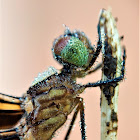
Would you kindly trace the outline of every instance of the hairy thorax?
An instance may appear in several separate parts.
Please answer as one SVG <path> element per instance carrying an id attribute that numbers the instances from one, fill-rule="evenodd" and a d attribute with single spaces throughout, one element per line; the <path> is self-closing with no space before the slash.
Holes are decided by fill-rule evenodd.
<path id="1" fill-rule="evenodd" d="M 67 117 L 72 111 L 75 108 L 79 101 L 78 95 L 82 92 L 83 92 L 84 88 L 81 88 L 81 86 L 75 83 L 69 75 L 65 76 L 60 74 L 55 74 L 30 87 L 26 94 L 24 95 L 24 99 L 25 99 L 22 105 L 22 107 L 25 111 L 25 113 L 22 119 L 21 120 L 21 124 L 19 128 L 19 132 L 22 138 L 26 140 L 31 139 L 39 140 L 42 139 L 47 139 L 45 140 L 51 139 L 55 131 L 64 124 L 67 118 Z"/>

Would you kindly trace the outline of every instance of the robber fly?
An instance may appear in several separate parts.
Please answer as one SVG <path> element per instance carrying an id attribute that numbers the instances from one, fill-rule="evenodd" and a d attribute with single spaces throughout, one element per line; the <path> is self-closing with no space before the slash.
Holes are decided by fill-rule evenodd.
<path id="1" fill-rule="evenodd" d="M 31 140 L 51 140 L 56 130 L 62 126 L 66 121 L 69 114 L 74 110 L 74 114 L 70 124 L 69 128 L 65 137 L 65 140 L 68 139 L 75 121 L 78 112 L 80 112 L 81 132 L 82 140 L 86 139 L 85 121 L 85 117 L 83 99 L 79 95 L 87 88 L 100 86 L 108 84 L 113 84 L 122 80 L 124 76 L 125 58 L 125 49 L 124 52 L 122 68 L 122 72 L 121 76 L 110 80 L 104 81 L 99 81 L 95 83 L 88 83 L 84 85 L 78 84 L 76 82 L 76 78 L 82 78 L 98 69 L 101 65 L 100 63 L 95 70 L 91 69 L 93 65 L 100 53 L 102 46 L 100 28 L 98 25 L 98 31 L 99 37 L 96 50 L 92 45 L 88 38 L 84 33 L 77 30 L 72 31 L 71 32 L 67 26 L 64 34 L 59 37 L 54 41 L 52 50 L 54 58 L 64 67 L 58 72 L 51 73 L 50 76 L 44 78 L 40 80 L 36 80 L 23 96 L 21 98 L 10 96 L 11 95 L 0 94 L 0 129 L 2 129 L 0 132 L 0 139 L 11 139 L 18 140 L 16 139 Z"/>

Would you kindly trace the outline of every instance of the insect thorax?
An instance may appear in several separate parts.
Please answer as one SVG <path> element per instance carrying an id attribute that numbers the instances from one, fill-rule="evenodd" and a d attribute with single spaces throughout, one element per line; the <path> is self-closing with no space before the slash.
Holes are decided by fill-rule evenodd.
<path id="1" fill-rule="evenodd" d="M 78 103 L 77 96 L 82 92 L 83 92 L 84 88 L 82 88 L 72 80 L 71 75 L 64 75 L 61 73 L 59 74 L 55 73 L 42 81 L 30 87 L 26 94 L 24 95 L 25 99 L 22 105 L 23 109 L 26 111 L 21 121 L 21 126 L 19 127 L 19 131 L 24 139 L 26 139 L 30 137 L 37 139 L 43 139 L 43 136 L 46 140 L 47 139 L 51 138 L 56 130 L 64 124 L 66 120 L 68 115 L 70 114 L 77 104 Z M 22 126 L 24 126 L 24 129 L 21 130 Z"/>

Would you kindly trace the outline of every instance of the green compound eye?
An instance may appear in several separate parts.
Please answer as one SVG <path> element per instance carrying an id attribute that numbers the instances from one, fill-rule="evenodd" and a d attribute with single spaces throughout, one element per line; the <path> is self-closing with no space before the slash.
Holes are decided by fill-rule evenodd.
<path id="1" fill-rule="evenodd" d="M 70 37 L 70 38 L 67 43 L 65 47 L 61 50 L 61 57 L 64 61 L 75 65 L 80 67 L 81 66 L 85 65 L 87 63 L 88 59 L 89 53 L 87 49 L 83 43 L 83 42 L 78 39 L 79 38 L 74 37 Z"/>

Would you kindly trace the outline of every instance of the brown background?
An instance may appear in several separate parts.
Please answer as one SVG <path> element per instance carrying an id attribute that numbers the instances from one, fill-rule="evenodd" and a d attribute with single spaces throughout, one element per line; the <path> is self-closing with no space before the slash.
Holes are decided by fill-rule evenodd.
<path id="1" fill-rule="evenodd" d="M 113 16 L 118 18 L 118 22 L 117 26 L 119 30 L 120 35 L 124 35 L 124 40 L 122 44 L 126 45 L 127 53 L 126 78 L 120 86 L 119 101 L 119 119 L 118 140 L 138 140 L 138 114 L 138 67 L 138 17 L 138 0 L 114 0 L 116 1 L 108 0 L 72 0 L 68 1 L 64 0 L 14 0 L 0 0 L 0 71 L 0 92 L 20 96 L 26 91 L 35 77 L 41 72 L 45 70 L 50 66 L 53 66 L 58 69 L 62 67 L 53 59 L 51 49 L 53 40 L 61 34 L 63 34 L 64 28 L 61 24 L 65 24 L 72 29 L 79 29 L 85 32 L 93 43 L 96 44 L 97 38 L 97 27 L 98 17 L 100 9 L 105 8 L 112 7 Z M 94 88 L 92 89 L 87 89 L 85 93 L 81 96 L 85 99 L 87 135 L 88 140 L 100 140 L 100 88 Z M 85 83 L 93 81 L 94 82 L 101 78 L 101 73 L 99 71 L 83 79 L 79 82 Z M 75 127 L 71 135 L 70 140 L 80 140 L 79 116 L 75 126 Z M 68 123 L 59 131 L 54 139 L 59 140 L 63 139 Z"/>

